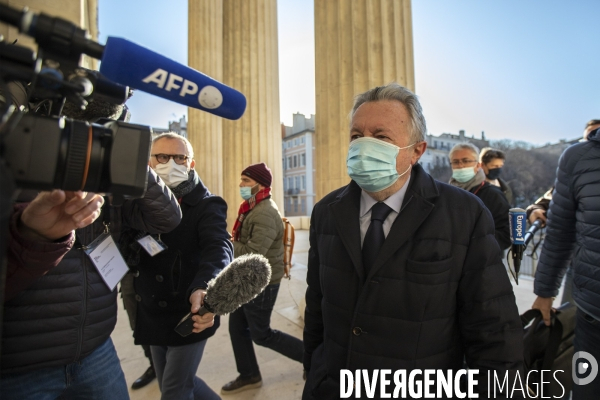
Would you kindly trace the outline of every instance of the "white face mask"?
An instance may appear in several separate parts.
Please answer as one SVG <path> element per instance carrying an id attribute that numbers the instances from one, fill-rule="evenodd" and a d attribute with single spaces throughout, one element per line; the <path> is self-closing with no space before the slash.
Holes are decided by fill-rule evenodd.
<path id="1" fill-rule="evenodd" d="M 172 157 L 166 164 L 162 164 L 158 163 L 154 168 L 154 169 L 157 174 L 165 183 L 170 189 L 176 187 L 183 182 L 187 181 L 189 176 L 189 172 L 188 168 L 185 164 L 181 165 L 176 164 Z"/>

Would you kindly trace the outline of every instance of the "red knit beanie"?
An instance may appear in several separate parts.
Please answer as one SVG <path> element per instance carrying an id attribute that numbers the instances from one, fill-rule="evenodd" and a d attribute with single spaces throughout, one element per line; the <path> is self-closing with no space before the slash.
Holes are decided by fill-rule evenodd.
<path id="1" fill-rule="evenodd" d="M 270 187 L 272 182 L 272 175 L 271 171 L 268 166 L 264 163 L 254 164 L 249 166 L 243 170 L 241 174 L 253 179 L 258 183 L 266 187 Z"/>

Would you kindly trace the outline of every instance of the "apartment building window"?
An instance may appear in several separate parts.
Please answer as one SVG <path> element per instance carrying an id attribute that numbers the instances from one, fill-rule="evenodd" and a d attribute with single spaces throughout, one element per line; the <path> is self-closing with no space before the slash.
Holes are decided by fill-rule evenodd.
<path id="1" fill-rule="evenodd" d="M 440 160 L 439 156 L 436 156 L 436 166 L 439 166 L 440 164 Z"/>
<path id="2" fill-rule="evenodd" d="M 297 155 L 294 155 L 293 158 L 293 167 L 296 168 L 298 164 L 297 163 L 297 159 L 298 159 Z"/>
<path id="3" fill-rule="evenodd" d="M 300 140 L 302 141 L 299 143 L 304 144 L 305 143 L 305 139 L 303 136 Z"/>
<path id="4" fill-rule="evenodd" d="M 292 189 L 294 188 L 293 185 L 293 179 L 292 177 L 288 177 L 288 189 Z"/>
<path id="5" fill-rule="evenodd" d="M 287 185 L 288 187 L 287 182 L 288 181 L 284 178 L 283 182 L 284 186 L 284 191 L 288 190 L 287 189 Z"/>
<path id="6" fill-rule="evenodd" d="M 288 169 L 291 169 L 292 167 L 292 157 L 290 157 L 292 156 L 288 157 Z"/>
<path id="7" fill-rule="evenodd" d="M 298 198 L 294 198 L 294 212 L 297 213 L 298 211 Z"/>
<path id="8" fill-rule="evenodd" d="M 301 189 L 300 188 L 300 177 L 296 176 L 295 179 L 295 188 Z"/>
<path id="9" fill-rule="evenodd" d="M 301 189 L 304 190 L 306 189 L 306 180 L 305 175 L 302 175 L 301 180 L 302 182 Z"/>
<path id="10" fill-rule="evenodd" d="M 301 155 L 301 164 L 299 165 L 304 166 L 306 165 L 306 155 L 307 154 L 303 153 Z"/>
<path id="11" fill-rule="evenodd" d="M 306 200 L 307 199 L 303 198 L 301 200 L 301 212 L 303 215 L 306 214 Z"/>
<path id="12" fill-rule="evenodd" d="M 286 160 L 284 157 L 282 160 L 283 167 L 283 171 L 284 170 L 288 169 L 285 167 L 287 167 L 286 164 Z"/>
<path id="13" fill-rule="evenodd" d="M 294 142 L 294 146 L 297 146 L 298 144 L 298 139 L 295 139 Z"/>

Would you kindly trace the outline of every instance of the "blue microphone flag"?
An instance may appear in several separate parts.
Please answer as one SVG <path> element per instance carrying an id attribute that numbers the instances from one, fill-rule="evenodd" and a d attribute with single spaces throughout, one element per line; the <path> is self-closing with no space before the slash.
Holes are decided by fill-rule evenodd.
<path id="1" fill-rule="evenodd" d="M 157 96 L 171 101 L 208 112 L 224 118 L 235 120 L 242 116 L 246 107 L 246 98 L 242 93 L 194 69 L 179 63 L 137 44 L 122 38 L 109 37 L 106 43 L 100 66 L 100 73 L 110 80 Z"/>
<path id="2" fill-rule="evenodd" d="M 525 243 L 526 212 L 524 209 L 518 208 L 510 208 L 509 213 L 510 237 L 513 245 L 524 245 Z"/>

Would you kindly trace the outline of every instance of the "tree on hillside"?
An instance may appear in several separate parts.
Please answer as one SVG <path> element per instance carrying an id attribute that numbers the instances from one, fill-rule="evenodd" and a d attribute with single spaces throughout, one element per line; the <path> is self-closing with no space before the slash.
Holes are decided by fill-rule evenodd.
<path id="1" fill-rule="evenodd" d="M 508 183 L 513 191 L 515 206 L 520 207 L 526 207 L 532 203 L 550 188 L 554 183 L 558 161 L 556 155 L 537 150 L 530 144 L 523 142 L 513 142 L 506 140 L 491 143 L 493 147 L 499 149 L 505 152 L 506 158 L 501 177 Z"/>

